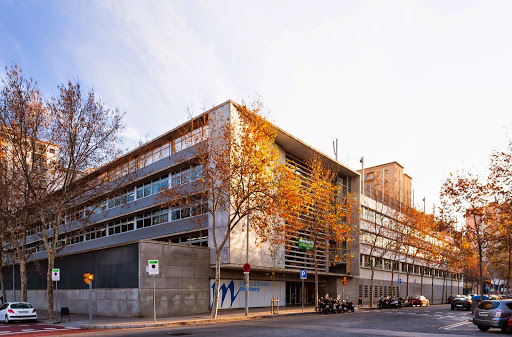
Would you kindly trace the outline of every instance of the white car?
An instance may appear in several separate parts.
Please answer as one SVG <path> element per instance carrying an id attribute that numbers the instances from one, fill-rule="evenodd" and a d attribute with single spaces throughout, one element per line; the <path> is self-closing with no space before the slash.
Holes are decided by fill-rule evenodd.
<path id="1" fill-rule="evenodd" d="M 6 324 L 16 320 L 30 320 L 35 322 L 37 319 L 37 314 L 36 310 L 30 303 L 26 302 L 5 302 L 0 308 L 0 320 L 3 320 Z"/>

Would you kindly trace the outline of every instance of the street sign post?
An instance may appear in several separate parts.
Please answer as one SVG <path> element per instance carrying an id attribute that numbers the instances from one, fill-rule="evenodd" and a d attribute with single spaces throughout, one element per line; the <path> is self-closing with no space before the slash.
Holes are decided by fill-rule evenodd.
<path id="1" fill-rule="evenodd" d="M 60 281 L 60 269 L 52 269 L 52 281 Z"/>
<path id="2" fill-rule="evenodd" d="M 58 307 L 57 295 L 58 285 L 58 281 L 60 281 L 60 269 L 52 269 L 52 281 L 56 282 L 55 283 L 55 316 L 56 318 Z"/>
<path id="3" fill-rule="evenodd" d="M 158 260 L 150 260 L 148 261 L 149 271 L 149 275 L 158 275 L 159 273 L 159 265 Z"/>
<path id="4" fill-rule="evenodd" d="M 158 260 L 148 260 L 148 273 L 153 276 L 153 299 L 154 319 L 154 323 L 156 323 L 156 294 L 155 275 L 159 275 L 159 264 Z"/>
<path id="5" fill-rule="evenodd" d="M 304 280 L 307 279 L 307 270 L 300 270 L 300 278 L 302 282 L 301 294 L 302 312 L 304 312 L 304 304 L 305 296 L 304 291 L 305 293 L 304 284 Z"/>

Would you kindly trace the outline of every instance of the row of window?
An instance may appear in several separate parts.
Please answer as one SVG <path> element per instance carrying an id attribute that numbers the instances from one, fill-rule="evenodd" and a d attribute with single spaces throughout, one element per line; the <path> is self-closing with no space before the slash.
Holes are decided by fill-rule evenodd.
<path id="1" fill-rule="evenodd" d="M 91 226 L 82 231 L 78 230 L 73 232 L 66 233 L 61 235 L 56 247 L 62 247 L 66 245 L 70 245 L 99 238 L 118 234 L 160 224 L 165 223 L 169 221 L 169 209 L 165 208 L 140 214 L 135 217 L 129 217 L 110 223 Z M 181 206 L 173 206 L 172 211 L 180 216 L 173 217 L 172 221 L 202 214 L 207 211 L 207 198 L 200 198 L 194 203 Z M 27 253 L 29 254 L 46 250 L 41 240 L 27 245 Z"/>
<path id="2" fill-rule="evenodd" d="M 165 189 L 169 188 L 169 175 L 165 175 L 143 184 L 137 186 L 136 188 L 127 190 L 116 196 L 102 201 L 98 207 L 94 205 L 73 213 L 68 214 L 65 219 L 65 223 L 70 223 L 74 221 L 82 219 L 89 215 L 101 212 L 118 207 L 131 202 L 156 194 Z M 171 173 L 171 186 L 176 186 L 198 180 L 203 177 L 203 169 L 202 165 L 196 165 L 194 166 L 189 166 Z"/>
<path id="3" fill-rule="evenodd" d="M 373 265 L 375 269 L 390 271 L 392 270 L 398 272 L 413 274 L 419 275 L 432 276 L 432 272 L 434 273 L 434 277 L 447 278 L 451 277 L 457 280 L 462 280 L 462 274 L 455 273 L 451 273 L 445 270 L 427 267 L 415 264 L 408 263 L 395 261 L 388 259 L 366 255 L 361 254 L 361 267 L 365 268 L 369 268 Z"/>
<path id="4" fill-rule="evenodd" d="M 390 286 L 374 286 L 374 294 L 373 292 L 374 297 L 381 297 L 394 296 L 398 294 L 398 286 L 394 287 Z M 363 285 L 359 285 L 359 298 L 367 298 L 371 295 L 369 295 L 370 286 L 368 285 L 364 285 L 364 293 L 363 290 Z"/>
<path id="5" fill-rule="evenodd" d="M 367 221 L 392 230 L 396 232 L 403 232 L 405 228 L 404 226 L 400 226 L 397 221 L 387 216 L 362 206 L 362 219 Z M 431 236 L 427 236 L 420 238 L 431 244 L 441 248 L 447 245 L 448 243 L 435 237 Z M 414 235 L 418 233 L 410 233 L 410 235 Z"/>

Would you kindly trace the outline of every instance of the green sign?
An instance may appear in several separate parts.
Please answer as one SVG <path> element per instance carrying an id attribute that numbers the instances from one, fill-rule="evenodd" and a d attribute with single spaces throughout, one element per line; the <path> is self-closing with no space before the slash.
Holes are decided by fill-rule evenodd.
<path id="1" fill-rule="evenodd" d="M 305 239 L 304 239 L 301 237 L 300 236 L 298 243 L 298 247 L 299 249 L 308 250 L 312 250 L 313 248 L 313 242 L 309 240 Z"/>
<path id="2" fill-rule="evenodd" d="M 149 264 L 158 264 L 158 260 L 149 260 L 149 262 L 148 260 Z"/>

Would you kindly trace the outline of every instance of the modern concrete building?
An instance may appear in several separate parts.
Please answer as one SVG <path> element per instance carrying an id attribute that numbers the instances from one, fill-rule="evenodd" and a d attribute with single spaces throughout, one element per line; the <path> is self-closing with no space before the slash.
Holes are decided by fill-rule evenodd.
<path id="1" fill-rule="evenodd" d="M 209 311 L 213 297 L 215 252 L 212 248 L 212 219 L 205 211 L 206 193 L 200 181 L 204 170 L 196 160 L 196 145 L 204 141 L 202 134 L 207 134 L 209 125 L 202 122 L 215 114 L 229 117 L 237 113 L 237 102 L 226 101 L 191 121 L 179 126 L 126 154 L 100 170 L 119 182 L 112 191 L 94 197 L 80 209 L 75 209 L 67 215 L 58 244 L 62 247 L 54 266 L 61 270 L 56 297 L 57 307 L 67 307 L 74 313 L 86 313 L 88 306 L 87 286 L 83 281 L 83 273 L 94 273 L 93 290 L 93 313 L 99 315 L 126 316 L 153 316 L 153 277 L 145 271 L 149 260 L 159 260 L 160 274 L 154 277 L 156 292 L 156 308 L 158 316 Z M 275 273 L 275 297 L 279 297 L 280 305 L 311 304 L 314 290 L 313 261 L 308 251 L 299 248 L 299 237 L 308 233 L 297 233 L 290 235 L 281 250 L 281 257 L 274 266 L 267 246 L 257 244 L 256 238 L 251 238 L 247 248 L 245 227 L 238 227 L 230 236 L 222 254 L 220 299 L 219 305 L 221 309 L 245 307 L 245 302 L 242 266 L 245 261 L 246 249 L 250 251 L 249 262 L 252 267 L 249 288 L 251 307 L 269 306 L 272 295 L 272 272 Z M 360 197 L 360 174 L 316 150 L 275 125 L 277 146 L 282 160 L 306 175 L 305 161 L 315 155 L 320 156 L 326 165 L 337 172 L 337 181 L 344 193 L 354 193 L 361 201 L 361 220 L 350 234 L 353 241 L 343 247 L 347 261 L 337 262 L 330 260 L 328 252 L 319 252 L 319 266 L 320 294 L 343 295 L 354 301 L 361 299 L 367 304 L 369 286 L 367 262 L 376 260 L 366 253 L 364 241 L 359 238 L 365 233 L 365 226 L 379 210 L 379 201 L 366 196 Z M 28 240 L 28 250 L 33 254 L 28 269 L 28 299 L 38 308 L 46 308 L 46 254 L 39 236 L 35 232 Z M 403 168 L 396 162 L 374 170 L 374 175 L 383 170 L 390 186 L 400 186 L 404 203 L 410 203 L 410 178 L 403 174 Z M 393 261 L 391 256 L 386 256 L 375 278 L 375 296 L 391 295 L 390 287 L 396 287 L 396 280 L 391 284 L 390 264 L 406 267 L 407 260 Z M 198 196 L 192 204 L 170 206 L 159 196 L 161 190 L 176 185 L 187 185 L 191 194 Z M 8 299 L 12 298 L 13 266 L 4 268 L 5 285 L 8 290 Z M 410 293 L 418 293 L 419 275 L 415 272 L 421 265 L 412 265 Z M 297 295 L 302 293 L 299 270 L 308 270 L 308 276 L 305 282 L 304 299 Z M 15 267 L 14 287 L 19 290 L 19 268 Z M 342 286 L 343 277 L 348 277 L 347 287 Z M 437 277 L 436 288 L 443 278 Z"/>
<path id="2" fill-rule="evenodd" d="M 161 273 L 155 277 L 158 315 L 208 311 L 212 302 L 215 257 L 212 248 L 211 219 L 204 211 L 204 190 L 199 182 L 203 169 L 195 160 L 195 145 L 203 141 L 201 136 L 208 127 L 199 122 L 203 117 L 218 114 L 228 118 L 236 113 L 236 102 L 227 101 L 195 119 L 193 130 L 188 131 L 192 122 L 181 125 L 121 157 L 101 169 L 122 182 L 112 191 L 95 197 L 81 208 L 70 211 L 62 228 L 59 244 L 62 248 L 54 265 L 61 270 L 56 299 L 58 307 L 66 306 L 73 312 L 87 312 L 87 286 L 83 281 L 83 273 L 94 273 L 94 313 L 100 315 L 133 316 L 152 316 L 152 278 L 145 271 L 149 260 L 159 260 Z M 313 290 L 313 263 L 309 253 L 298 248 L 298 237 L 290 236 L 282 250 L 282 257 L 273 268 L 268 249 L 263 245 L 258 245 L 256 238 L 250 239 L 251 282 L 249 288 L 252 307 L 269 305 L 272 294 L 271 269 L 275 270 L 275 291 L 281 305 L 300 303 L 301 299 L 293 296 L 300 293 L 299 271 L 304 269 L 310 272 L 306 282 L 305 301 L 310 303 Z M 246 232 L 242 226 L 232 233 L 222 254 L 221 309 L 243 307 L 245 302 L 242 272 L 246 249 Z M 276 126 L 276 141 L 282 160 L 300 169 L 308 158 L 317 154 L 333 169 L 338 172 L 338 182 L 346 193 L 359 190 L 359 177 L 358 173 L 333 160 Z M 37 308 L 46 307 L 46 252 L 39 236 L 35 233 L 28 238 L 27 248 L 32 255 L 28 269 L 28 298 Z M 340 293 L 341 278 L 358 276 L 358 255 L 346 261 L 332 264 L 327 252 L 319 252 L 321 292 Z M 176 184 L 187 184 L 197 197 L 195 204 L 169 207 L 159 196 L 160 191 Z M 8 297 L 12 298 L 12 267 L 4 267 Z M 15 288 L 20 289 L 17 267 L 13 278 Z"/>
<path id="3" fill-rule="evenodd" d="M 404 173 L 404 167 L 397 162 L 392 162 L 375 166 L 364 168 L 365 195 L 370 196 L 375 199 L 380 197 L 379 194 L 388 196 L 406 205 L 411 206 L 412 204 L 412 178 L 408 174 Z M 358 170 L 358 173 L 362 174 L 362 170 Z"/>

